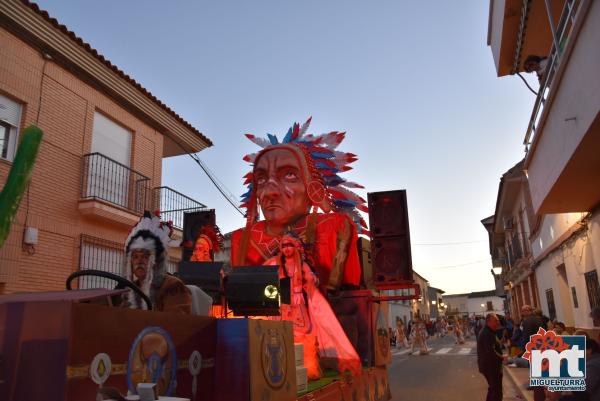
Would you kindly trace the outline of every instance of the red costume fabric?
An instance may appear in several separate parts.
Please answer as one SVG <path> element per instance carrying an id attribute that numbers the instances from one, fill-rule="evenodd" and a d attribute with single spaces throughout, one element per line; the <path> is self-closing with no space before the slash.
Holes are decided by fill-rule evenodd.
<path id="1" fill-rule="evenodd" d="M 346 284 L 358 286 L 360 282 L 361 271 L 356 243 L 357 239 L 356 227 L 348 216 L 342 213 L 329 213 L 327 214 L 310 214 L 300 219 L 290 230 L 299 236 L 306 245 L 306 251 L 307 261 L 315 270 L 322 285 L 335 290 L 339 284 Z M 280 236 L 271 235 L 266 232 L 264 220 L 251 225 L 245 258 L 238 257 L 242 243 L 244 229 L 239 229 L 232 234 L 231 256 L 232 266 L 255 265 L 262 265 L 268 259 L 279 252 Z"/>

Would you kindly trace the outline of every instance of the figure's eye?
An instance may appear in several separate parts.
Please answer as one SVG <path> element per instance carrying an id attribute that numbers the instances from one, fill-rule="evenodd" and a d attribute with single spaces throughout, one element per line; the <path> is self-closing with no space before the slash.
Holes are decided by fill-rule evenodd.
<path id="1" fill-rule="evenodd" d="M 298 180 L 298 174 L 294 171 L 287 171 L 286 173 L 285 171 L 284 178 L 285 180 L 291 182 Z"/>
<path id="2" fill-rule="evenodd" d="M 262 176 L 260 176 L 256 178 L 256 181 L 257 185 L 261 185 L 265 184 L 267 180 L 266 177 Z"/>

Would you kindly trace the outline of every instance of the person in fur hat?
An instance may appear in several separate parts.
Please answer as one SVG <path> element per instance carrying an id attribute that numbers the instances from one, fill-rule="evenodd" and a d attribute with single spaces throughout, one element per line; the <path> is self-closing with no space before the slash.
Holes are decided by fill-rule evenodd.
<path id="1" fill-rule="evenodd" d="M 152 216 L 149 212 L 145 212 L 139 223 L 133 228 L 126 241 L 125 248 L 126 262 L 124 276 L 138 286 L 152 301 L 154 310 L 187 314 L 191 314 L 192 303 L 191 292 L 180 279 L 166 272 L 166 261 L 168 248 L 177 245 L 170 238 L 172 230 L 171 224 L 161 221 L 159 213 Z M 126 295 L 124 306 L 136 309 L 148 309 L 143 299 L 131 290 Z"/>

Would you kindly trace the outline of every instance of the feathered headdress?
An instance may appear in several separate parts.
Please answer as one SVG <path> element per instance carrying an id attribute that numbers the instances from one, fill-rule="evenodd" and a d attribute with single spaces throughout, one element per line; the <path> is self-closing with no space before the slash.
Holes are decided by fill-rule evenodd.
<path id="1" fill-rule="evenodd" d="M 223 244 L 223 237 L 218 227 L 209 225 L 204 225 L 200 230 L 197 236 L 196 241 L 201 238 L 205 239 L 209 243 L 211 251 L 216 253 L 222 248 Z"/>
<path id="2" fill-rule="evenodd" d="M 155 296 L 154 284 L 161 282 L 166 271 L 166 261 L 168 248 L 179 246 L 179 241 L 170 240 L 173 232 L 172 222 L 165 222 L 160 220 L 160 212 L 156 211 L 153 216 L 149 211 L 145 211 L 137 225 L 133 227 L 125 243 L 125 262 L 123 276 L 129 280 L 133 280 L 133 273 L 131 267 L 131 255 L 133 250 L 146 250 L 151 253 L 150 262 L 151 268 L 148 270 L 146 279 L 141 284 L 142 291 L 154 300 Z M 130 291 L 127 296 L 131 306 L 146 309 L 146 304 L 142 302 L 138 295 Z"/>
<path id="3" fill-rule="evenodd" d="M 315 209 L 319 208 L 326 213 L 333 211 L 347 214 L 356 225 L 358 233 L 368 234 L 366 223 L 357 210 L 368 212 L 366 201 L 350 188 L 365 188 L 357 183 L 342 178 L 338 174 L 353 169 L 349 165 L 357 160 L 356 154 L 341 152 L 336 150 L 345 137 L 345 132 L 335 131 L 320 135 L 313 135 L 307 133 L 312 118 L 300 126 L 297 122 L 289 129 L 281 142 L 275 135 L 267 134 L 267 139 L 256 137 L 250 133 L 245 136 L 263 149 L 257 153 L 246 155 L 244 160 L 254 165 L 263 154 L 269 150 L 280 148 L 291 150 L 302 158 L 308 176 L 304 177 L 308 195 Z M 258 216 L 253 172 L 244 175 L 247 192 L 241 197 L 242 201 L 241 207 L 247 208 L 247 216 L 249 224 L 255 221 Z"/>
<path id="4" fill-rule="evenodd" d="M 133 227 L 126 241 L 126 251 L 133 249 L 146 249 L 151 251 L 155 251 L 156 245 L 148 241 L 144 241 L 144 237 L 150 236 L 157 239 L 164 250 L 166 250 L 171 247 L 179 246 L 179 242 L 171 239 L 171 236 L 173 232 L 172 222 L 161 221 L 159 211 L 155 211 L 153 216 L 149 211 L 145 211 L 137 225 Z M 141 233 L 148 233 L 142 237 Z"/>

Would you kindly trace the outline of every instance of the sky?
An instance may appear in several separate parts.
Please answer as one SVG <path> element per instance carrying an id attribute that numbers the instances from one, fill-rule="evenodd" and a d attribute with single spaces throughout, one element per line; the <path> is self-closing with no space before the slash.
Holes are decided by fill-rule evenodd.
<path id="1" fill-rule="evenodd" d="M 490 48 L 486 45 L 489 1 L 473 0 L 456 2 L 442 1 L 283 1 L 279 0 L 225 1 L 84 0 L 72 1 L 41 0 L 38 4 L 207 136 L 215 145 L 197 154 L 236 198 L 245 191 L 242 178 L 251 168 L 241 157 L 259 149 L 243 136 L 247 133 L 283 135 L 292 124 L 313 117 L 310 133 L 317 134 L 336 130 L 348 132 L 339 150 L 355 153 L 360 158 L 344 176 L 367 187 L 359 193 L 366 198 L 367 192 L 401 189 L 407 190 L 413 269 L 448 294 L 494 289 L 487 236 L 480 220 L 493 214 L 501 175 L 524 157 L 523 139 L 535 98 L 517 76 L 497 78 Z M 222 196 L 188 155 L 163 160 L 163 183 L 217 210 L 217 222 L 224 233 L 243 226 L 245 220 Z"/>

